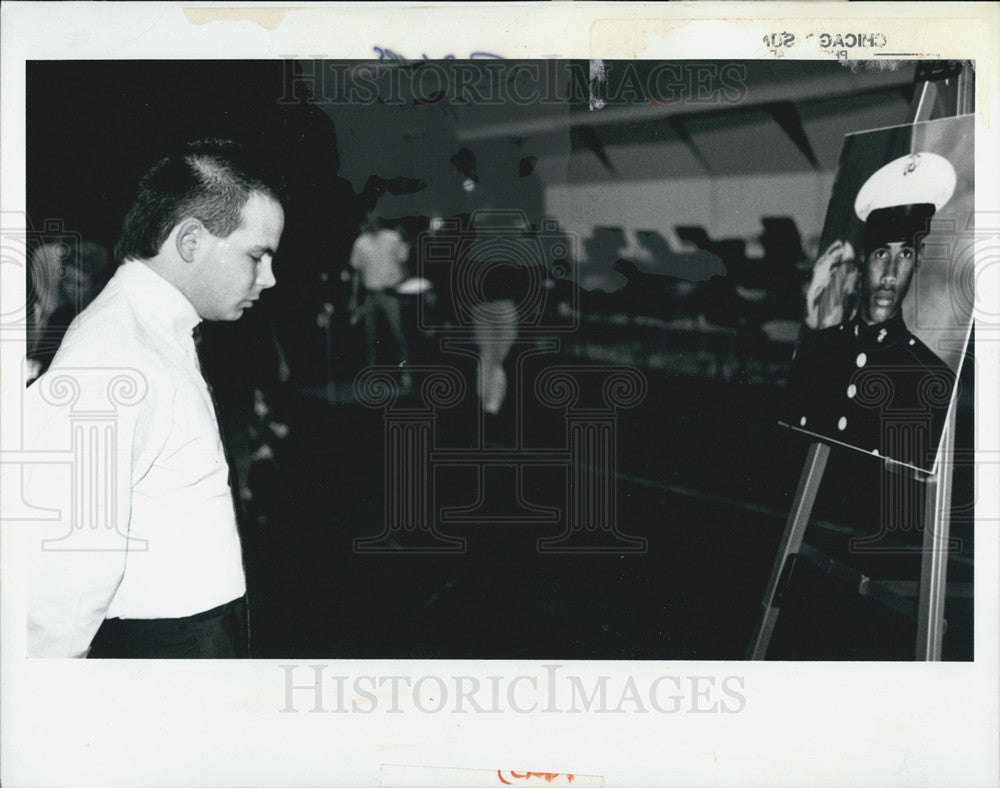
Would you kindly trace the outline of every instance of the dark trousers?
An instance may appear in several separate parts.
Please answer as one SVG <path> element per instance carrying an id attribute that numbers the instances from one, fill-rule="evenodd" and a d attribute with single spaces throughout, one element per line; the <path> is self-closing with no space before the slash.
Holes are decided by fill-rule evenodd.
<path id="1" fill-rule="evenodd" d="M 395 347 L 396 357 L 392 359 L 392 363 L 402 365 L 408 362 L 408 346 L 402 318 L 402 306 L 399 298 L 390 292 L 380 291 L 367 291 L 363 305 L 367 353 L 366 358 L 368 366 L 374 366 L 378 361 L 378 343 L 379 323 L 384 320 L 388 327 Z"/>
<path id="2" fill-rule="evenodd" d="M 89 654 L 89 658 L 121 658 L 144 659 L 166 658 L 187 659 L 226 658 L 246 658 L 248 654 L 247 609 L 245 597 L 223 605 L 188 617 L 164 619 L 106 619 L 95 636 Z"/>

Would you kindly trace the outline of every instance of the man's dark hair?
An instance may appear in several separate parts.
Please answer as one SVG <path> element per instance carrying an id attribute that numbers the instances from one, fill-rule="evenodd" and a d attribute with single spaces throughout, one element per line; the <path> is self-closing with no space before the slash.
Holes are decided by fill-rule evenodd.
<path id="1" fill-rule="evenodd" d="M 245 148 L 230 140 L 207 139 L 188 143 L 182 151 L 168 155 L 155 164 L 140 180 L 135 201 L 123 221 L 121 235 L 115 247 L 115 258 L 118 265 L 127 259 L 145 260 L 156 256 L 174 227 L 186 217 L 197 218 L 215 237 L 226 237 L 241 226 L 243 208 L 252 194 L 260 193 L 281 201 L 277 189 L 262 169 L 250 163 Z"/>

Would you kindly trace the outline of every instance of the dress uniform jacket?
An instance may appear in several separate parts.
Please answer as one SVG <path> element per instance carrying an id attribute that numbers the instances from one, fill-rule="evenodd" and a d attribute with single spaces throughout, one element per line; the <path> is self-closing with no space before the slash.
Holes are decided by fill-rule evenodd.
<path id="1" fill-rule="evenodd" d="M 809 334 L 802 339 L 794 356 L 789 381 L 789 398 L 785 411 L 788 425 L 884 457 L 929 471 L 933 464 L 955 383 L 955 374 L 928 347 L 909 331 L 900 314 L 881 324 L 869 325 L 857 317 L 834 327 Z"/>

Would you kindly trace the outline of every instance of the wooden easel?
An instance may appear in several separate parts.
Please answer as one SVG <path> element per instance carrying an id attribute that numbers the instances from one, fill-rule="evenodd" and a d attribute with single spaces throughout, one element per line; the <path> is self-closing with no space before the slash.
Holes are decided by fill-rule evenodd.
<path id="1" fill-rule="evenodd" d="M 752 637 L 746 658 L 757 660 L 765 658 L 777 621 L 783 597 L 795 560 L 804 559 L 855 588 L 859 595 L 870 597 L 898 612 L 917 620 L 915 660 L 936 661 L 941 659 L 943 637 L 946 627 L 944 611 L 950 527 L 950 506 L 953 466 L 954 426 L 954 402 L 946 420 L 935 473 L 925 479 L 921 572 L 917 604 L 894 589 L 898 584 L 873 579 L 804 542 L 805 533 L 819 489 L 831 448 L 829 444 L 817 441 L 810 445 L 762 603 L 763 611 Z"/>
<path id="2" fill-rule="evenodd" d="M 925 479 L 921 572 L 916 603 L 893 589 L 900 584 L 874 580 L 805 543 L 804 536 L 819 489 L 831 448 L 829 444 L 817 441 L 810 445 L 762 603 L 763 610 L 750 642 L 746 658 L 756 660 L 765 659 L 777 621 L 784 593 L 795 561 L 803 558 L 822 570 L 855 587 L 860 596 L 869 596 L 917 621 L 915 661 L 940 661 L 946 624 L 944 613 L 950 525 L 950 507 L 953 471 L 955 402 L 953 398 L 944 426 L 933 473 Z M 966 114 L 971 110 L 972 85 L 967 65 L 956 74 L 944 76 L 918 69 L 916 81 L 923 75 L 922 89 L 915 91 L 912 103 L 914 123 L 931 119 L 936 110 L 942 116 Z"/>

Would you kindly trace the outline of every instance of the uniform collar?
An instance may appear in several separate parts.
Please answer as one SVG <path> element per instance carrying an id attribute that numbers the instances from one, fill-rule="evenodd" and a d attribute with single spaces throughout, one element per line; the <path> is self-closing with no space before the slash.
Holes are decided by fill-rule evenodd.
<path id="1" fill-rule="evenodd" d="M 848 324 L 848 328 L 863 346 L 876 348 L 893 345 L 907 337 L 910 334 L 900 311 L 897 315 L 881 323 L 870 325 L 860 318 L 860 314 L 856 315 Z"/>
<path id="2" fill-rule="evenodd" d="M 173 285 L 141 261 L 125 260 L 114 275 L 122 285 L 141 305 L 141 313 L 144 319 L 161 327 L 180 340 L 190 342 L 193 329 L 202 321 L 191 302 Z"/>

